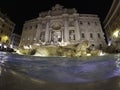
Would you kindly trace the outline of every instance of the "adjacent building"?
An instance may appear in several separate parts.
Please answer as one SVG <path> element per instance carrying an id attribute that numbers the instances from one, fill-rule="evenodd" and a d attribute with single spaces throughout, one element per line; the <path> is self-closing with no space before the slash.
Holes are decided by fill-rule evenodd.
<path id="1" fill-rule="evenodd" d="M 20 35 L 13 33 L 12 36 L 11 46 L 12 45 L 11 47 L 15 48 L 19 47 L 20 39 L 21 38 Z"/>
<path id="2" fill-rule="evenodd" d="M 113 45 L 115 50 L 120 50 L 120 0 L 113 0 L 112 6 L 111 7 L 105 19 L 103 25 L 104 23 L 104 27 L 107 38 L 108 44 L 108 46 L 112 45 L 112 47 Z"/>
<path id="3" fill-rule="evenodd" d="M 101 24 L 98 16 L 93 14 L 79 14 L 75 8 L 71 9 L 67 9 L 62 6 L 58 4 L 56 4 L 51 10 L 44 12 L 43 12 L 38 15 L 40 16 L 36 18 L 25 22 L 23 28 L 22 36 L 21 37 L 20 46 L 37 44 L 52 45 L 50 44 L 57 45 L 64 45 L 81 43 L 87 40 L 88 42 L 89 40 L 89 45 L 93 45 L 98 48 L 104 47 L 106 44 L 104 34 L 102 30 Z"/>
<path id="4" fill-rule="evenodd" d="M 11 40 L 11 36 L 13 32 L 15 25 L 7 16 L 0 11 L 0 43 L 7 45 L 10 45 Z"/>

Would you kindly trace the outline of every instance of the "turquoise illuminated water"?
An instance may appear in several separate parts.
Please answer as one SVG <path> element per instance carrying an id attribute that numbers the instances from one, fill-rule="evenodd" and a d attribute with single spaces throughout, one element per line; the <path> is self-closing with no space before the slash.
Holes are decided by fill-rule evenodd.
<path id="1" fill-rule="evenodd" d="M 118 67 L 116 67 L 116 60 L 120 57 L 116 57 L 116 55 L 110 55 L 99 57 L 87 57 L 75 58 L 55 57 L 38 57 L 28 56 L 24 56 L 9 54 L 1 54 L 1 61 L 2 61 L 6 61 L 4 63 L 2 62 L 0 70 L 1 70 L 0 81 L 0 90 L 120 90 L 120 82 L 119 78 L 120 74 L 120 68 Z"/>

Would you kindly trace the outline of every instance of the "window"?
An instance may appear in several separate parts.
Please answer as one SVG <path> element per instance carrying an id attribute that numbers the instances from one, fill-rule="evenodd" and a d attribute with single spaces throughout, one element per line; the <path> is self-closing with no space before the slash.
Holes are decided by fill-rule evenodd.
<path id="1" fill-rule="evenodd" d="M 39 26 L 36 24 L 35 28 L 37 28 Z"/>
<path id="2" fill-rule="evenodd" d="M 85 36 L 83 32 L 82 34 L 82 38 L 85 38 Z"/>
<path id="3" fill-rule="evenodd" d="M 93 34 L 91 32 L 90 34 L 90 38 L 93 38 Z"/>
<path id="4" fill-rule="evenodd" d="M 102 49 L 102 44 L 99 44 L 99 48 Z"/>
<path id="5" fill-rule="evenodd" d="M 90 25 L 90 22 L 88 22 L 88 25 Z"/>
<path id="6" fill-rule="evenodd" d="M 83 24 L 81 20 L 80 22 L 81 26 Z"/>
<path id="7" fill-rule="evenodd" d="M 98 32 L 98 38 L 101 38 L 100 34 Z"/>

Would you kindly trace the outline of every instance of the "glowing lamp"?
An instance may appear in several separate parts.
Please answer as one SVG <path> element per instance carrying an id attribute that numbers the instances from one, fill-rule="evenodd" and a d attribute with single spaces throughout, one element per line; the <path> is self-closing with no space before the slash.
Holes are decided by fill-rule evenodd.
<path id="1" fill-rule="evenodd" d="M 8 40 L 8 36 L 3 36 L 2 38 L 4 42 Z"/>
<path id="2" fill-rule="evenodd" d="M 116 30 L 113 34 L 114 37 L 117 38 L 119 37 L 120 30 Z"/>

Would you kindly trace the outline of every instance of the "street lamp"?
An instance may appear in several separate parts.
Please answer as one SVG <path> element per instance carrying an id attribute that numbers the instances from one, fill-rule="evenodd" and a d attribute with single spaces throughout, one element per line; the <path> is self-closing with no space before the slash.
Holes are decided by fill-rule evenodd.
<path id="1" fill-rule="evenodd" d="M 113 37 L 118 38 L 120 35 L 120 30 L 118 29 L 113 32 Z"/>
<path id="2" fill-rule="evenodd" d="M 3 36 L 3 40 L 6 41 L 8 40 L 8 36 Z"/>

